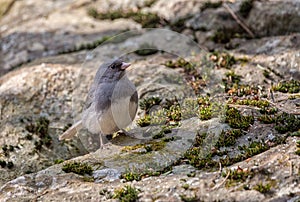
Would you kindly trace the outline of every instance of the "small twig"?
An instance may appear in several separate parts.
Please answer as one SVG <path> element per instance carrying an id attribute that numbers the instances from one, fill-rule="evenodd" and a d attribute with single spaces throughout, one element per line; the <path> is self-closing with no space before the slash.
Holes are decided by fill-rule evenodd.
<path id="1" fill-rule="evenodd" d="M 230 170 L 229 170 L 227 175 L 224 180 L 220 183 L 214 186 L 211 190 L 213 190 L 217 189 L 223 185 L 225 183 L 229 176 L 231 172 Z"/>
<path id="2" fill-rule="evenodd" d="M 271 98 L 273 103 L 275 103 L 275 101 L 273 91 L 271 87 L 269 90 L 270 99 Z"/>
<path id="3" fill-rule="evenodd" d="M 219 171 L 221 175 L 222 172 L 222 165 L 219 161 Z"/>
<path id="4" fill-rule="evenodd" d="M 292 161 L 288 161 L 290 162 L 290 176 L 294 175 L 293 174 L 293 162 Z"/>
<path id="5" fill-rule="evenodd" d="M 243 23 L 241 19 L 238 18 L 238 17 L 229 6 L 225 3 L 223 3 L 223 5 L 228 11 L 239 25 L 253 38 L 255 37 L 252 31 L 247 27 L 245 23 Z"/>

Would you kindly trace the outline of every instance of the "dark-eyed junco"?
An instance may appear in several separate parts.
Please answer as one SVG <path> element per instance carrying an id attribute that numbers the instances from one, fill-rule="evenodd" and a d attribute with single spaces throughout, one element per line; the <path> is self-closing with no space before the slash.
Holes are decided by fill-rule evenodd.
<path id="1" fill-rule="evenodd" d="M 119 59 L 101 65 L 97 72 L 93 83 L 89 91 L 85 107 L 82 115 L 82 119 L 72 126 L 59 137 L 60 140 L 72 138 L 77 132 L 77 131 L 83 127 L 87 128 L 89 132 L 100 135 L 100 146 L 102 146 L 102 135 L 106 135 L 111 134 L 127 127 L 133 120 L 136 114 L 138 105 L 138 95 L 135 86 L 128 78 L 125 71 L 131 64 L 130 63 L 126 63 Z"/>

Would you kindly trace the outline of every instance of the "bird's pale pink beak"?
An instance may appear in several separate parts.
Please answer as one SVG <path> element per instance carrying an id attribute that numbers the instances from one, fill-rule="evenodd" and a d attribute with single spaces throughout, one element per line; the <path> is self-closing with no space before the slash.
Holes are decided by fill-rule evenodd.
<path id="1" fill-rule="evenodd" d="M 121 69 L 124 70 L 128 68 L 131 64 L 129 63 L 122 62 Z"/>

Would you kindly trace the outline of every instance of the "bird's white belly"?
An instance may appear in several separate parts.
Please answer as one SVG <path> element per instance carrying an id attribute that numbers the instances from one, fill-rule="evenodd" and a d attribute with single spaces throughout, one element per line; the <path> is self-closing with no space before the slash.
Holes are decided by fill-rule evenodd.
<path id="1" fill-rule="evenodd" d="M 110 108 L 106 109 L 104 112 L 98 113 L 93 109 L 95 108 L 91 106 L 86 115 L 84 115 L 83 121 L 84 119 L 83 125 L 92 133 L 112 134 L 113 133 L 128 126 L 132 121 L 132 119 L 130 115 L 130 110 L 134 110 L 135 113 L 137 105 L 133 107 L 131 106 L 130 108 L 130 97 L 126 97 L 118 100 L 116 100 L 111 104 Z"/>

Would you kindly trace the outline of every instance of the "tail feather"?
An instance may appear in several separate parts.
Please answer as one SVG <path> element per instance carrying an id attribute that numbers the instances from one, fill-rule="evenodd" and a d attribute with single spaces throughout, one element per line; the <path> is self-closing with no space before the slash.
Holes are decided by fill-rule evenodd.
<path id="1" fill-rule="evenodd" d="M 59 140 L 70 139 L 74 136 L 76 135 L 77 131 L 81 129 L 82 127 L 82 122 L 81 120 L 77 122 L 73 125 L 61 135 L 59 136 Z"/>

